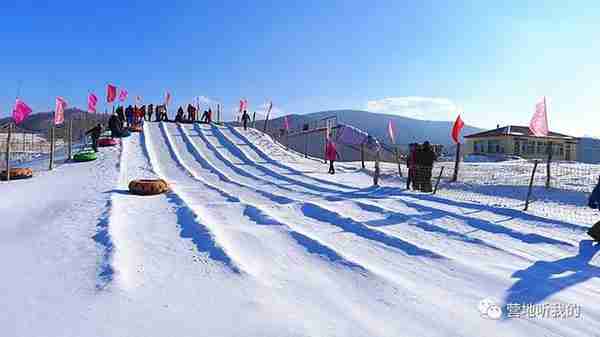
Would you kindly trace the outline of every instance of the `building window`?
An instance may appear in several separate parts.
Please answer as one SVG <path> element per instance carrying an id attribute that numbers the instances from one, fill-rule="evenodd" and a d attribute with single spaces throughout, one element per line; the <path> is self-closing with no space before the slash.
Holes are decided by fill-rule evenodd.
<path id="1" fill-rule="evenodd" d="M 516 155 L 520 154 L 521 144 L 519 140 L 515 140 L 514 147 L 514 154 Z"/>

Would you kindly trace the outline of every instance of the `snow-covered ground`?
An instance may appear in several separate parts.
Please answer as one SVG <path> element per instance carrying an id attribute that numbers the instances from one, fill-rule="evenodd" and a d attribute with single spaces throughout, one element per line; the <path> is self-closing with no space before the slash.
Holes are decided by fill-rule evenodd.
<path id="1" fill-rule="evenodd" d="M 102 149 L 98 161 L 60 166 L 53 171 L 40 173 L 33 179 L 0 184 L 1 195 L 0 254 L 4 270 L 0 283 L 0 303 L 5 304 L 0 326 L 3 336 L 497 336 L 597 336 L 600 325 L 600 248 L 586 238 L 584 224 L 456 198 L 450 188 L 440 190 L 436 196 L 403 190 L 403 180 L 391 177 L 396 167 L 383 165 L 390 176 L 376 189 L 368 172 L 354 163 L 338 164 L 337 175 L 330 176 L 323 162 L 291 153 L 258 131 L 219 126 L 146 123 L 143 133 L 124 139 L 121 147 Z M 143 197 L 127 194 L 127 183 L 134 178 L 161 177 L 169 182 L 172 190 L 163 196 Z M 581 309 L 579 317 L 555 318 L 562 306 Z M 506 308 L 517 309 L 516 304 L 536 304 L 524 309 L 521 318 L 509 317 Z M 505 310 L 498 320 L 496 306 L 490 306 L 484 298 Z M 571 203 L 572 209 L 584 208 Z"/>

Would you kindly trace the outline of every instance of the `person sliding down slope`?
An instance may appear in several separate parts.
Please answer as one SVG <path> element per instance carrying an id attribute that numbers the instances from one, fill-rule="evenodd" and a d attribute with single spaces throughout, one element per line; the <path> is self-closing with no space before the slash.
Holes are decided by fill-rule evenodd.
<path id="1" fill-rule="evenodd" d="M 102 126 L 99 122 L 96 126 L 89 130 L 84 134 L 89 135 L 90 135 L 92 140 L 92 147 L 95 152 L 98 152 L 98 149 L 97 144 L 102 132 Z"/>

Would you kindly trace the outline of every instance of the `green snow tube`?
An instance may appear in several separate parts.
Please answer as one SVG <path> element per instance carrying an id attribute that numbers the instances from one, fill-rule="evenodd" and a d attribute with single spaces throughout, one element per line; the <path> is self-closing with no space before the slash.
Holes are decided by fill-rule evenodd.
<path id="1" fill-rule="evenodd" d="M 97 157 L 96 153 L 92 150 L 85 150 L 75 154 L 72 159 L 76 162 L 83 162 L 92 161 L 97 159 Z"/>

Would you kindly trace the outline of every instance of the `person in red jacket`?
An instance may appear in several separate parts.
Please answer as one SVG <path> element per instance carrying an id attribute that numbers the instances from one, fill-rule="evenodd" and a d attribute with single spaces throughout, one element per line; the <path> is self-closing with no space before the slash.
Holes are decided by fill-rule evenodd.
<path id="1" fill-rule="evenodd" d="M 331 138 L 328 138 L 326 146 L 325 153 L 326 161 L 327 159 L 330 163 L 328 174 L 335 174 L 334 162 L 337 158 L 337 151 L 336 146 L 334 142 Z"/>

